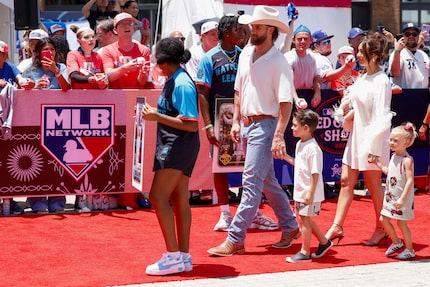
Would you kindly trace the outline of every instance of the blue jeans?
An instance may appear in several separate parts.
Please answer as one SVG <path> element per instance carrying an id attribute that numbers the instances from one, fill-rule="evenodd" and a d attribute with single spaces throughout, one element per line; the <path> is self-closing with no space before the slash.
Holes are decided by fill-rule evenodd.
<path id="1" fill-rule="evenodd" d="M 246 232 L 255 216 L 261 201 L 263 190 L 277 218 L 282 231 L 291 231 L 298 228 L 297 221 L 291 207 L 288 197 L 279 184 L 274 171 L 274 161 L 271 150 L 272 142 L 277 123 L 277 118 L 266 119 L 246 125 L 242 125 L 241 131 L 242 141 L 246 154 L 242 181 L 243 189 L 241 201 L 228 231 L 228 240 L 235 244 L 244 244 Z"/>
<path id="2" fill-rule="evenodd" d="M 27 202 L 28 202 L 33 212 L 36 212 L 44 209 L 48 209 L 49 212 L 55 212 L 56 209 L 64 209 L 66 204 L 66 198 L 63 196 L 51 196 L 47 197 L 33 197 L 27 198 Z"/>

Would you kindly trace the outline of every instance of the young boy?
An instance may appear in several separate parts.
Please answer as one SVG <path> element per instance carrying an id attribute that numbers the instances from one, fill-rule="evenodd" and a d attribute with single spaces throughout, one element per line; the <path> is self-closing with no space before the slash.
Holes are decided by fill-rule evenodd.
<path id="1" fill-rule="evenodd" d="M 295 159 L 287 154 L 285 160 L 295 166 L 294 171 L 294 193 L 293 197 L 295 204 L 295 209 L 301 224 L 302 246 L 300 251 L 292 257 L 287 257 L 286 261 L 291 263 L 300 262 L 310 262 L 314 258 L 320 258 L 332 247 L 332 242 L 326 238 L 317 225 L 310 217 L 319 215 L 321 208 L 321 203 L 324 199 L 324 191 L 322 177 L 323 158 L 321 149 L 312 135 L 318 124 L 318 114 L 310 110 L 299 110 L 293 115 L 292 130 L 294 136 L 300 138 L 296 145 Z M 314 234 L 320 243 L 316 252 L 311 255 L 310 250 L 311 235 Z"/>

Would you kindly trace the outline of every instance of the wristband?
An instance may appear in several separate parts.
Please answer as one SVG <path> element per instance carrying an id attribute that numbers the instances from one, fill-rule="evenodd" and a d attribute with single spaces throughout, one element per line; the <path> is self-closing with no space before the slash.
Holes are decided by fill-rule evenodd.
<path id="1" fill-rule="evenodd" d="M 396 53 L 400 53 L 401 51 L 402 50 L 394 49 L 395 54 Z"/>
<path id="2" fill-rule="evenodd" d="M 213 127 L 213 126 L 211 123 L 202 128 L 202 130 L 206 130 Z"/>

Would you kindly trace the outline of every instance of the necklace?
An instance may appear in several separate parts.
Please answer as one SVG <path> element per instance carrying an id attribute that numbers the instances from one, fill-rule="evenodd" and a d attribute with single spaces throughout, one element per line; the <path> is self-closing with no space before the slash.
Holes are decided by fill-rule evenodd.
<path id="1" fill-rule="evenodd" d="M 237 56 L 238 52 L 237 54 L 237 49 L 235 49 L 235 51 L 234 55 L 230 57 L 224 50 L 220 45 L 220 49 L 222 52 L 227 58 L 230 63 L 234 63 L 236 60 Z"/>

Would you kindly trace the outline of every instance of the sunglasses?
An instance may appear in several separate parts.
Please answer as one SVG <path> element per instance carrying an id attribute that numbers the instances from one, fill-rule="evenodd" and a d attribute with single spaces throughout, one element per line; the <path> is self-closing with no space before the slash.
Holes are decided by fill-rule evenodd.
<path id="1" fill-rule="evenodd" d="M 409 36 L 417 37 L 419 34 L 416 32 L 405 32 L 404 35 L 406 37 L 411 37 Z"/>
<path id="2" fill-rule="evenodd" d="M 324 45 L 327 45 L 331 43 L 331 40 L 328 39 L 320 42 L 320 43 Z"/>

